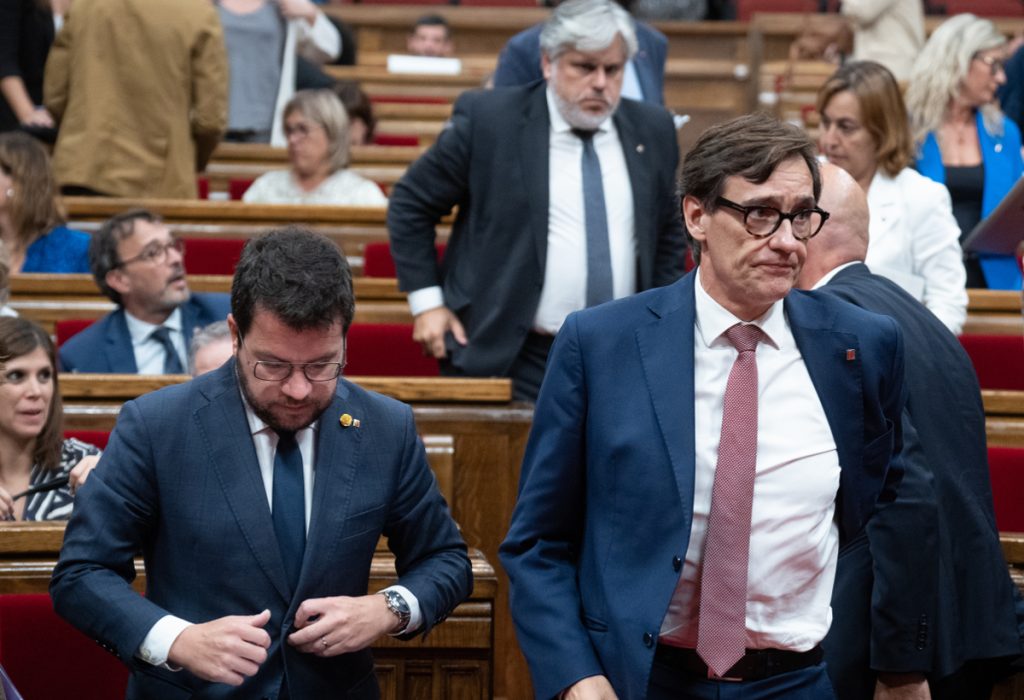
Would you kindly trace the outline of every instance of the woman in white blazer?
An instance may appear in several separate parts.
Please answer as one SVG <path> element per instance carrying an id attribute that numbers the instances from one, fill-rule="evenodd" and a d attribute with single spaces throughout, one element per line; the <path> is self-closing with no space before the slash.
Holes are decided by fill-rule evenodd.
<path id="1" fill-rule="evenodd" d="M 866 262 L 875 273 L 888 277 L 924 303 L 953 333 L 959 333 L 967 316 L 966 276 L 959 242 L 960 230 L 953 215 L 950 196 L 946 187 L 912 170 L 914 155 L 906 109 L 896 80 L 885 67 L 869 60 L 848 63 L 833 74 L 818 93 L 818 110 L 821 115 L 820 151 L 827 159 L 849 172 L 867 192 L 870 214 L 870 239 Z"/>

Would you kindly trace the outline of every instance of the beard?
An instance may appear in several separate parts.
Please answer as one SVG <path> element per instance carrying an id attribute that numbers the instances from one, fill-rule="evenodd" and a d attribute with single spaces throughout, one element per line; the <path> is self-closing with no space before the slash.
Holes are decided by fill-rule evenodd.
<path id="1" fill-rule="evenodd" d="M 324 413 L 332 401 L 334 390 L 328 391 L 322 400 L 315 398 L 315 392 L 311 392 L 310 397 L 303 401 L 293 402 L 281 393 L 279 400 L 270 402 L 262 401 L 256 397 L 250 385 L 251 381 L 260 381 L 243 370 L 241 362 L 235 360 L 235 371 L 243 396 L 255 414 L 271 428 L 278 432 L 284 431 L 293 432 L 309 426 Z M 281 409 L 292 407 L 308 409 L 301 412 L 290 412 L 286 414 Z M 315 383 L 314 388 L 319 384 Z"/>
<path id="2" fill-rule="evenodd" d="M 577 104 L 565 99 L 555 91 L 553 91 L 555 103 L 560 113 L 567 123 L 574 128 L 589 131 L 597 130 L 616 110 L 618 103 L 610 104 L 605 111 L 596 114 L 585 110 Z"/>

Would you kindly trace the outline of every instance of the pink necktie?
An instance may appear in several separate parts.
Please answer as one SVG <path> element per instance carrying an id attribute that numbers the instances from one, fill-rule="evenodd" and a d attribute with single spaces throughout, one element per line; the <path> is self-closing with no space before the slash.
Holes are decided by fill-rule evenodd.
<path id="1" fill-rule="evenodd" d="M 758 326 L 736 324 L 723 334 L 739 352 L 728 377 L 723 406 L 723 421 L 708 524 L 701 579 L 697 652 L 715 676 L 723 676 L 745 653 L 745 615 L 752 502 L 756 460 L 758 419 L 756 347 L 763 334 Z"/>

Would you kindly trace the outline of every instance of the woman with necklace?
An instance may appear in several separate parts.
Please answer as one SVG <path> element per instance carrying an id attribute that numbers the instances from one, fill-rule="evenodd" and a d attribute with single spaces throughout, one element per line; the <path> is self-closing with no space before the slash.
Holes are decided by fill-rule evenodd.
<path id="1" fill-rule="evenodd" d="M 1007 80 L 1003 69 L 1006 40 L 989 21 L 967 13 L 950 18 L 933 33 L 915 63 L 905 97 L 911 120 L 911 132 L 918 149 L 917 169 L 923 174 L 946 185 L 952 198 L 953 211 L 961 230 L 961 242 L 981 220 L 994 210 L 1024 172 L 1019 128 L 1001 112 L 995 98 L 996 89 Z M 968 287 L 1021 289 L 1021 277 L 1012 256 L 968 255 L 965 260 Z"/>

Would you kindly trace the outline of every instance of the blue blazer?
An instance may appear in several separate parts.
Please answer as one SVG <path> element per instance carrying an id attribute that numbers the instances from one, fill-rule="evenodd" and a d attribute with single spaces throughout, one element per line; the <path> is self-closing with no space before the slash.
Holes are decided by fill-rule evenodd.
<path id="1" fill-rule="evenodd" d="M 112 373 L 134 374 L 138 372 L 124 309 L 119 307 L 68 340 L 59 350 L 60 371 L 69 372 Z M 216 293 L 195 293 L 180 307 L 182 311 L 183 333 L 188 343 L 195 329 L 226 318 L 230 310 L 230 300 L 228 294 Z"/>
<path id="2" fill-rule="evenodd" d="M 679 578 L 691 528 L 694 488 L 694 272 L 677 283 L 570 315 L 555 341 L 540 394 L 522 470 L 519 499 L 500 555 L 511 581 L 510 601 L 521 647 L 531 667 L 537 698 L 550 698 L 584 676 L 606 674 L 622 700 L 639 699 L 645 695 L 660 628 Z M 901 336 L 894 322 L 827 297 L 795 291 L 786 298 L 785 311 L 835 438 L 842 468 L 836 515 L 843 548 L 858 540 L 878 502 L 892 500 L 901 469 L 889 464 L 901 441 L 903 354 Z M 875 604 L 888 610 L 885 594 Z M 848 349 L 855 349 L 855 360 L 847 360 Z"/>
<path id="3" fill-rule="evenodd" d="M 501 51 L 493 79 L 494 87 L 508 87 L 533 83 L 542 80 L 540 38 L 542 24 L 537 24 L 513 36 Z M 638 51 L 633 60 L 644 101 L 663 104 L 664 75 L 668 44 L 666 36 L 643 22 L 636 22 Z"/>
<path id="4" fill-rule="evenodd" d="M 986 217 L 995 209 L 1024 173 L 1024 160 L 1021 155 L 1021 136 L 1018 126 L 1012 120 L 1002 117 L 1003 134 L 1000 138 L 989 134 L 984 124 L 982 113 L 978 111 L 976 115 L 976 124 L 982 156 L 984 182 L 981 217 Z M 1013 256 L 981 255 L 981 263 L 989 288 L 1021 290 L 1022 279 Z M 945 169 L 934 133 L 929 133 L 921 147 L 917 162 L 917 170 L 935 181 L 945 184 Z M 965 237 L 970 231 L 963 231 Z"/>
<path id="5" fill-rule="evenodd" d="M 429 469 L 409 407 L 341 380 L 330 407 L 323 413 L 316 436 L 316 477 L 304 561 L 296 589 L 289 588 L 232 360 L 214 372 L 126 403 L 98 467 L 78 496 L 50 587 L 56 612 L 119 657 L 131 670 L 127 698 L 275 698 L 286 674 L 292 698 L 377 698 L 378 692 L 369 649 L 328 659 L 299 652 L 285 642 L 298 604 L 312 597 L 365 595 L 367 591 L 370 563 L 382 533 L 395 554 L 398 581 L 419 599 L 426 633 L 471 592 L 471 569 L 465 546 Z M 240 688 L 208 683 L 185 671 L 175 673 L 149 665 L 133 656 L 155 622 L 168 613 L 199 623 L 227 615 L 256 613 L 270 609 L 268 660 Z M 133 557 L 142 552 L 147 574 L 145 598 L 132 590 Z M 337 419 L 343 412 L 360 419 L 361 427 L 342 428 Z"/>
<path id="6" fill-rule="evenodd" d="M 91 238 L 89 234 L 62 226 L 58 226 L 36 240 L 26 249 L 26 257 L 21 269 L 22 273 L 90 273 L 88 250 Z"/>

